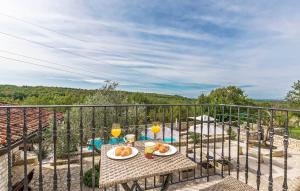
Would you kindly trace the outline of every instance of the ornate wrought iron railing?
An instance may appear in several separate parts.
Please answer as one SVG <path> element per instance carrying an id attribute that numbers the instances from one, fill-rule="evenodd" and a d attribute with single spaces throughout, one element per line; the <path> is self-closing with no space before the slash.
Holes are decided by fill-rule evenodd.
<path id="1" fill-rule="evenodd" d="M 5 129 L 1 129 L 2 137 L 6 137 L 1 142 L 0 155 L 7 155 L 7 190 L 13 190 L 12 171 L 13 166 L 12 153 L 13 149 L 23 144 L 24 191 L 32 187 L 27 177 L 28 171 L 28 144 L 34 140 L 38 152 L 37 181 L 36 190 L 47 190 L 45 182 L 47 178 L 43 172 L 43 144 L 49 144 L 49 139 L 44 138 L 46 134 L 50 132 L 51 136 L 50 142 L 53 166 L 52 190 L 60 190 L 62 176 L 58 177 L 58 161 L 61 156 L 66 160 L 67 171 L 65 175 L 67 184 L 66 190 L 84 190 L 83 176 L 86 171 L 83 160 L 85 156 L 83 149 L 87 144 L 87 138 L 91 139 L 91 143 L 95 143 L 95 139 L 99 138 L 105 143 L 109 143 L 111 124 L 115 122 L 121 123 L 123 134 L 134 133 L 138 139 L 148 139 L 148 128 L 152 121 L 160 121 L 162 125 L 162 140 L 177 146 L 178 150 L 197 163 L 199 167 L 192 172 L 179 172 L 170 179 L 173 184 L 186 181 L 205 178 L 209 182 L 211 176 L 218 176 L 223 177 L 231 175 L 249 184 L 250 165 L 249 158 L 254 146 L 256 154 L 256 187 L 258 191 L 261 186 L 262 149 L 269 151 L 268 160 L 269 172 L 264 176 L 268 176 L 268 190 L 273 190 L 273 159 L 275 129 L 280 128 L 284 131 L 282 138 L 283 154 L 283 175 L 282 190 L 288 190 L 287 178 L 288 172 L 289 115 L 300 114 L 299 110 L 232 105 L 188 104 L 176 104 L 172 105 L 160 104 L 153 105 L 144 104 L 140 105 L 62 105 L 20 106 L 1 106 L 2 114 L 1 123 L 5 123 Z M 79 157 L 78 164 L 80 168 L 79 179 L 80 183 L 78 187 L 72 187 L 74 183 L 72 175 L 71 160 L 75 156 Z M 91 152 L 92 164 L 92 186 L 94 191 L 97 185 L 95 164 L 99 162 L 96 158 L 98 154 L 94 148 Z M 144 189 L 150 189 L 160 186 L 156 176 L 152 181 L 145 180 Z M 14 115 L 21 115 L 17 111 L 21 111 L 23 121 L 20 129 L 13 125 Z M 31 120 L 37 120 L 38 127 L 32 127 Z M 27 113 L 33 109 L 37 111 L 36 115 Z M 74 151 L 73 142 L 77 143 L 78 149 Z M 63 156 L 59 149 L 66 149 Z M 17 132 L 21 139 L 15 139 Z M 61 141 L 67 144 L 61 148 Z M 44 118 L 46 112 L 48 117 L 45 122 Z M 253 135 L 257 136 L 257 140 L 253 140 Z M 245 162 L 240 162 L 243 155 Z M 185 173 L 191 175 L 181 176 Z M 208 171 L 211 166 L 213 171 Z M 199 120 L 196 116 L 201 116 Z M 242 149 L 244 153 L 240 154 Z"/>

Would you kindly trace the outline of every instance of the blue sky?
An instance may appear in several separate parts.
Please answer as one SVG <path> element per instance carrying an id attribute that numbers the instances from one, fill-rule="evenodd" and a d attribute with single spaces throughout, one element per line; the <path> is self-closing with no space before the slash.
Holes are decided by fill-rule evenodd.
<path id="1" fill-rule="evenodd" d="M 48 1 L 32 0 L 22 1 L 12 0 L 1 2 L 0 13 L 0 84 L 64 86 L 83 88 L 100 88 L 105 80 L 113 80 L 120 83 L 120 89 L 135 91 L 153 92 L 173 94 L 195 97 L 202 93 L 207 93 L 214 88 L 231 85 L 235 85 L 243 88 L 249 97 L 263 99 L 282 99 L 295 81 L 299 80 L 300 58 L 299 50 L 300 46 L 300 1 L 278 1 L 260 0 L 238 1 L 222 1 L 154 0 L 150 1 L 134 0 L 127 1 L 121 0 L 82 0 Z"/>

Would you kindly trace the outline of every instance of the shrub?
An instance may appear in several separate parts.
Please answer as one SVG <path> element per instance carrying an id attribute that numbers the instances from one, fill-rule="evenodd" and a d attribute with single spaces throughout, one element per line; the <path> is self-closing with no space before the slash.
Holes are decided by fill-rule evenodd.
<path id="1" fill-rule="evenodd" d="M 192 142 L 196 144 L 199 143 L 200 139 L 200 134 L 198 133 L 190 132 L 189 135 L 189 137 L 194 141 Z"/>
<path id="2" fill-rule="evenodd" d="M 83 179 L 84 185 L 86 185 L 88 187 L 92 187 L 92 177 L 93 179 L 92 172 L 92 168 L 90 169 L 84 173 L 84 177 Z M 99 180 L 100 172 L 99 172 L 100 170 L 99 165 L 95 165 L 95 187 L 99 187 Z"/>
<path id="3" fill-rule="evenodd" d="M 229 135 L 230 134 L 230 138 L 231 138 L 231 140 L 236 140 L 237 134 L 236 131 L 233 129 L 230 130 L 230 129 L 227 129 L 227 133 Z M 231 132 L 231 133 L 230 133 Z"/>

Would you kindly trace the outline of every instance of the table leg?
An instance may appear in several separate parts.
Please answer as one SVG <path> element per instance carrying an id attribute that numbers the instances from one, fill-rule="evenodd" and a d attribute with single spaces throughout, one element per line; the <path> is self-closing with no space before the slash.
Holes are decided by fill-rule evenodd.
<path id="1" fill-rule="evenodd" d="M 129 187 L 128 183 L 123 183 L 121 184 L 124 190 L 127 191 L 143 191 L 143 190 L 140 186 L 137 181 L 134 181 L 133 185 L 130 187 Z"/>
<path id="2" fill-rule="evenodd" d="M 166 174 L 166 179 L 165 179 L 161 188 L 161 191 L 166 191 L 168 188 L 170 184 L 170 180 L 172 176 L 172 174 L 168 174 L 167 176 Z"/>

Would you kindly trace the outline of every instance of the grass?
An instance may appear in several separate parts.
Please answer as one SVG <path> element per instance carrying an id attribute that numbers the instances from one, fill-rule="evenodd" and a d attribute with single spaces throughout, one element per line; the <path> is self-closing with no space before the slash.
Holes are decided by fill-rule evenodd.
<path id="1" fill-rule="evenodd" d="M 289 137 L 292 138 L 296 139 L 300 139 L 300 127 L 290 127 L 289 130 Z"/>

